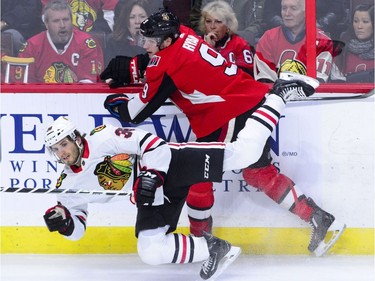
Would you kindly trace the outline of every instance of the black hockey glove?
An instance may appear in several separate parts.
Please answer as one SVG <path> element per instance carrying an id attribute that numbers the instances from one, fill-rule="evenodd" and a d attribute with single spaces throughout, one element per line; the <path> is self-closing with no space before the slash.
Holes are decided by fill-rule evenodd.
<path id="1" fill-rule="evenodd" d="M 59 203 L 59 204 L 47 210 L 44 216 L 44 219 L 47 226 L 50 232 L 58 231 L 61 234 L 66 236 L 70 236 L 72 233 L 74 229 L 74 223 L 71 217 L 71 215 L 68 209 L 64 206 Z"/>
<path id="2" fill-rule="evenodd" d="M 162 185 L 163 185 L 166 174 L 162 172 L 154 170 L 144 170 L 146 171 L 141 171 L 139 175 L 133 188 L 135 192 L 135 198 L 137 205 L 151 204 L 154 202 L 156 189 Z"/>
<path id="3" fill-rule="evenodd" d="M 109 83 L 110 88 L 116 88 L 127 85 L 131 82 L 130 71 L 130 62 L 132 59 L 131 57 L 121 56 L 116 56 L 115 58 L 111 59 L 111 60 L 108 65 L 105 69 L 100 75 L 100 79 L 103 80 L 112 79 L 112 82 Z"/>
<path id="4" fill-rule="evenodd" d="M 123 103 L 127 103 L 129 100 L 129 99 L 126 95 L 122 94 L 114 94 L 107 96 L 107 97 L 104 103 L 104 107 L 110 112 L 110 114 L 116 118 L 121 120 L 121 117 L 119 112 L 119 108 Z"/>

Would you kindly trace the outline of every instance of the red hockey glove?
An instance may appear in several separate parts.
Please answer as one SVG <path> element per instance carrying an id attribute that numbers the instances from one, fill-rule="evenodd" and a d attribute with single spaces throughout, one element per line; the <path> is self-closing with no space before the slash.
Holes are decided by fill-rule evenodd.
<path id="1" fill-rule="evenodd" d="M 61 234 L 66 236 L 70 236 L 72 233 L 74 229 L 74 223 L 71 217 L 71 215 L 68 209 L 64 206 L 59 203 L 59 204 L 47 210 L 44 216 L 44 219 L 47 226 L 50 232 L 57 231 Z"/>
<path id="2" fill-rule="evenodd" d="M 135 200 L 138 205 L 151 204 L 154 202 L 156 189 L 162 185 L 163 185 L 166 174 L 162 172 L 154 170 L 145 170 L 140 173 L 133 188 L 135 192 Z"/>

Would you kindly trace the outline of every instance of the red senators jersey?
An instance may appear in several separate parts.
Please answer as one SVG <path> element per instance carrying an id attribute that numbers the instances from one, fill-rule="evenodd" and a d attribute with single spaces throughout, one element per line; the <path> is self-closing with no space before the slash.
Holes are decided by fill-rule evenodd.
<path id="1" fill-rule="evenodd" d="M 369 71 L 374 69 L 374 60 L 372 59 L 366 60 L 362 59 L 357 55 L 352 54 L 354 53 L 347 52 L 344 72 L 345 74 L 349 73 L 353 73 L 365 71 Z"/>
<path id="2" fill-rule="evenodd" d="M 266 31 L 257 44 L 256 48 L 254 78 L 257 80 L 264 78 L 274 81 L 277 80 L 278 72 L 287 60 L 296 61 L 306 69 L 306 59 L 307 55 L 305 43 L 306 39 L 305 35 L 294 42 L 289 41 L 286 37 L 282 26 L 280 26 L 267 31 Z M 317 34 L 316 52 L 317 56 L 316 60 L 317 70 L 317 78 L 327 82 L 331 70 L 332 62 L 333 47 L 332 40 L 321 31 L 318 29 Z"/>
<path id="3" fill-rule="evenodd" d="M 98 17 L 98 13 L 104 11 L 114 11 L 115 7 L 119 0 L 66 0 L 67 3 L 69 3 L 72 9 L 72 17 L 73 25 L 77 27 L 79 30 L 89 32 L 92 28 L 94 23 Z M 43 8 L 50 0 L 42 0 Z"/>
<path id="4" fill-rule="evenodd" d="M 213 49 L 191 29 L 181 25 L 180 38 L 170 46 L 158 52 L 150 61 L 146 70 L 147 80 L 139 99 L 131 99 L 128 104 L 129 117 L 136 123 L 142 121 L 153 113 L 168 98 L 178 106 L 185 114 L 189 120 L 192 130 L 198 138 L 206 136 L 225 125 L 233 118 L 255 107 L 264 97 L 269 87 L 254 80 L 250 75 L 239 69 L 236 65 L 226 61 L 223 56 Z"/>
<path id="5" fill-rule="evenodd" d="M 254 60 L 253 56 L 253 52 L 248 42 L 241 37 L 233 33 L 228 39 L 223 46 L 214 49 L 219 52 L 224 58 L 230 62 L 234 63 L 241 68 L 246 70 L 249 73 L 253 74 L 253 64 Z"/>
<path id="6" fill-rule="evenodd" d="M 73 34 L 71 39 L 62 52 L 58 51 L 52 42 L 47 31 L 45 31 L 29 39 L 23 48 L 20 50 L 19 57 L 35 57 L 35 63 L 30 64 L 28 83 L 65 83 L 97 81 L 97 76 L 101 73 L 103 65 L 103 54 L 101 48 L 91 36 L 91 35 L 73 28 Z M 15 80 L 20 79 L 18 75 L 14 77 Z"/>

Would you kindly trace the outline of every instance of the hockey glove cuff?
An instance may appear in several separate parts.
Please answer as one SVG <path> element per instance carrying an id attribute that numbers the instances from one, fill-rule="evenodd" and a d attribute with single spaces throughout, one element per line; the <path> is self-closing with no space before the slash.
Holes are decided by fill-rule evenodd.
<path id="1" fill-rule="evenodd" d="M 126 95 L 122 94 L 114 94 L 107 96 L 107 97 L 104 103 L 104 107 L 108 110 L 111 115 L 120 120 L 121 120 L 121 117 L 119 111 L 119 107 L 123 104 L 128 102 L 130 100 L 129 99 Z"/>

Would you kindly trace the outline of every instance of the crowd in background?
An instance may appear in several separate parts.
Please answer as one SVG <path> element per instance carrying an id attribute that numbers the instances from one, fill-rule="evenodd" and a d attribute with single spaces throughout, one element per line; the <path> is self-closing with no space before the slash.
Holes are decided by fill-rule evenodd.
<path id="1" fill-rule="evenodd" d="M 224 0 L 227 6 L 216 8 L 212 6 L 212 0 L 64 0 L 71 8 L 71 16 L 67 13 L 65 18 L 53 7 L 49 6 L 54 0 L 1 0 L 1 55 L 21 58 L 34 57 L 35 62 L 30 65 L 28 82 L 51 83 L 98 82 L 97 78 L 112 58 L 119 55 L 132 57 L 145 52 L 140 31 L 140 23 L 154 12 L 164 7 L 177 15 L 181 23 L 192 28 L 225 57 L 243 68 L 258 80 L 267 82 L 274 81 L 282 69 L 306 73 L 305 19 L 304 0 Z M 374 56 L 373 0 L 316 0 L 317 50 L 317 78 L 325 82 L 373 82 Z M 20 82 L 17 69 L 10 73 L 10 82 Z M 2 79 L 4 79 L 5 62 L 2 62 Z M 66 56 L 78 53 L 76 60 Z M 65 23 L 61 24 L 61 19 L 66 19 Z"/>

